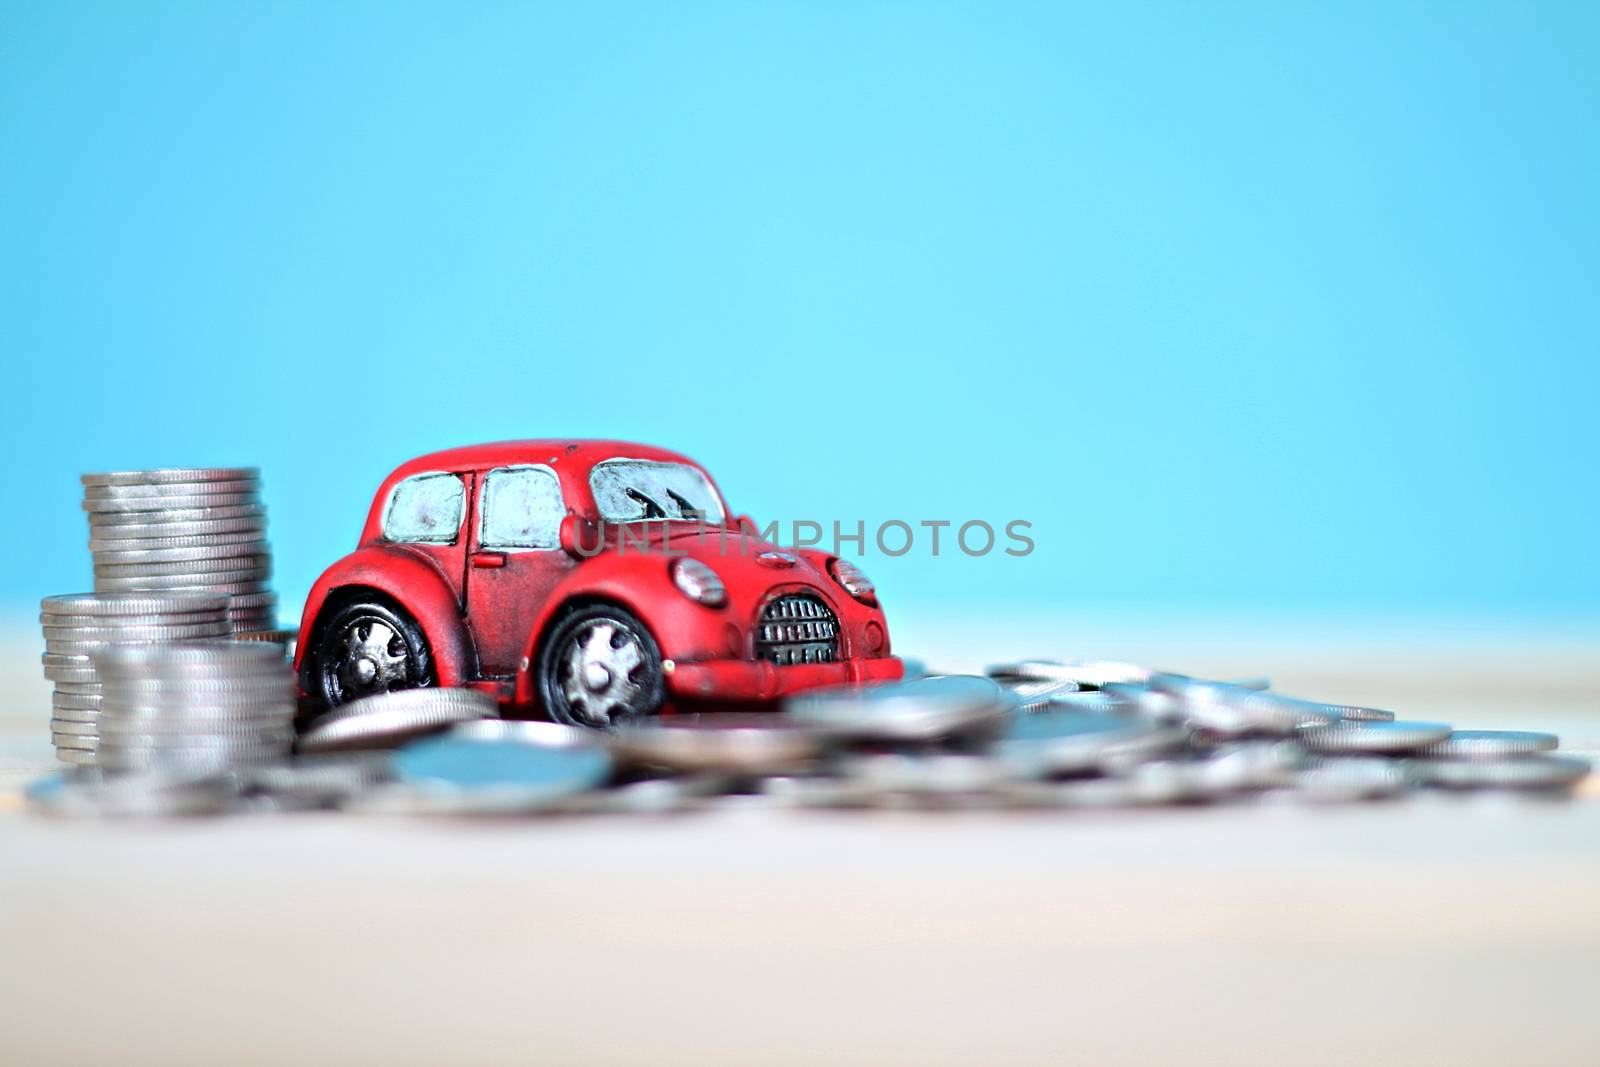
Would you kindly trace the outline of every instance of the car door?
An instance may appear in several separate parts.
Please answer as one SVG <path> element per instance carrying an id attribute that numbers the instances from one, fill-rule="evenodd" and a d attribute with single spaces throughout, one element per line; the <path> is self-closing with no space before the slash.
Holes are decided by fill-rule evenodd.
<path id="1" fill-rule="evenodd" d="M 515 465 L 491 469 L 481 477 L 467 573 L 467 615 L 477 643 L 481 673 L 486 676 L 506 676 L 515 673 L 525 648 L 533 617 L 558 582 L 577 564 L 560 546 L 559 533 L 566 507 L 555 471 L 545 465 Z"/>

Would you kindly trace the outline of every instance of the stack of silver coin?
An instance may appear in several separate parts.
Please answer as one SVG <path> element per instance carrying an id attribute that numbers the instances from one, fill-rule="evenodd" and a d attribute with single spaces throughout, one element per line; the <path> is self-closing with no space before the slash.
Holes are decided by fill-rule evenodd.
<path id="1" fill-rule="evenodd" d="M 46 678 L 53 682 L 51 731 L 58 759 L 71 764 L 92 765 L 96 762 L 102 689 L 91 655 L 111 644 L 182 641 L 227 637 L 232 630 L 226 616 L 228 597 L 217 594 L 122 594 L 53 595 L 42 600 L 40 618 L 45 644 L 42 661 Z"/>
<path id="2" fill-rule="evenodd" d="M 230 642 L 110 646 L 92 655 L 101 685 L 99 767 L 108 774 L 163 772 L 210 772 L 277 761 L 288 756 L 294 735 L 295 681 L 280 647 L 268 642 Z"/>
<path id="3" fill-rule="evenodd" d="M 254 468 L 185 468 L 84 474 L 83 508 L 88 514 L 95 592 L 154 592 L 207 591 L 231 595 L 228 616 L 236 631 L 269 631 L 276 627 L 276 598 L 270 588 L 271 562 L 266 513 L 260 499 L 259 471 Z"/>

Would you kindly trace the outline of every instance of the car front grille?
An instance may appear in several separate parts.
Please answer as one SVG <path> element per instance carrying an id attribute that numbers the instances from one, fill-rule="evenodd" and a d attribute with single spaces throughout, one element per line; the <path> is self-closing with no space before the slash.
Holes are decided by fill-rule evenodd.
<path id="1" fill-rule="evenodd" d="M 780 666 L 832 662 L 838 658 L 838 622 L 830 608 L 819 598 L 810 594 L 790 594 L 777 597 L 768 603 L 763 610 L 756 629 L 755 654 L 758 659 L 768 660 Z"/>

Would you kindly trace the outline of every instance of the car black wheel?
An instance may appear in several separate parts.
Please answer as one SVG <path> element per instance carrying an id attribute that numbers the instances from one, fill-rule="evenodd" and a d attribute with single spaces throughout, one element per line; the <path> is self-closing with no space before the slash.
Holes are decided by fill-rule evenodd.
<path id="1" fill-rule="evenodd" d="M 663 671 L 659 646 L 643 623 L 628 611 L 609 605 L 590 605 L 571 612 L 557 624 L 546 640 L 539 657 L 538 680 L 542 700 L 550 717 L 562 723 L 600 729 L 659 713 L 664 697 Z"/>
<path id="2" fill-rule="evenodd" d="M 329 708 L 366 696 L 396 690 L 429 686 L 436 684 L 429 648 L 419 626 L 405 613 L 380 600 L 363 600 L 339 605 L 320 627 L 306 688 Z"/>

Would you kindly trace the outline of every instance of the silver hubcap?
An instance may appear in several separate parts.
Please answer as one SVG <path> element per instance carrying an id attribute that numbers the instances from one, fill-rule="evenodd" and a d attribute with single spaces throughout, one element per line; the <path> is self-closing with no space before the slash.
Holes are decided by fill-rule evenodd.
<path id="1" fill-rule="evenodd" d="M 354 695 L 381 692 L 404 687 L 408 684 L 409 652 L 402 637 L 390 626 L 378 620 L 363 620 L 350 627 L 346 634 L 339 680 L 347 692 Z"/>
<path id="2" fill-rule="evenodd" d="M 567 705 L 573 716 L 591 726 L 604 727 L 637 711 L 646 689 L 632 675 L 646 660 L 637 636 L 607 620 L 597 620 L 578 632 L 568 643 L 558 664 L 557 678 Z"/>

